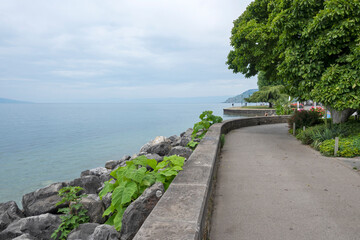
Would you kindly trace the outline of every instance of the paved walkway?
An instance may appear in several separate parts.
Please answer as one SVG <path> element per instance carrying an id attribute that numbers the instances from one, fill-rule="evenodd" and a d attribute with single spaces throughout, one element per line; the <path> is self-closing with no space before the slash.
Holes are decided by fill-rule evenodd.
<path id="1" fill-rule="evenodd" d="M 226 137 L 219 168 L 215 197 L 215 203 L 211 229 L 210 240 L 263 240 L 295 240 L 299 239 L 330 240 L 351 240 L 360 239 L 360 175 L 340 161 L 333 158 L 325 158 L 309 147 L 304 145 L 288 134 L 286 124 L 277 124 L 243 128 L 231 131 Z"/>

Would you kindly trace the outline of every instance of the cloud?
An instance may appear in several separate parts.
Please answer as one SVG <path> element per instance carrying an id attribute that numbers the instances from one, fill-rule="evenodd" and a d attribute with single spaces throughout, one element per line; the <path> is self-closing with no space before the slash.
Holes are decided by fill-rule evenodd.
<path id="1" fill-rule="evenodd" d="M 106 97 L 115 94 L 114 87 L 124 95 L 130 97 L 134 95 L 146 94 L 146 90 L 167 92 L 177 95 L 182 94 L 196 96 L 196 94 L 225 95 L 231 91 L 227 86 L 233 86 L 232 90 L 238 89 L 236 95 L 250 85 L 256 84 L 256 79 L 246 80 L 240 75 L 233 75 L 225 64 L 227 54 L 230 50 L 229 39 L 233 21 L 243 12 L 251 0 L 240 1 L 230 0 L 171 0 L 136 0 L 132 1 L 118 0 L 73 1 L 67 0 L 42 1 L 38 0 L 4 0 L 0 6 L 0 70 L 0 79 L 35 79 L 46 87 L 46 91 L 51 92 L 59 98 L 66 98 L 74 92 L 79 97 Z M 40 86 L 15 85 L 7 81 L 1 81 L 0 95 L 12 95 L 18 99 L 25 94 L 30 98 L 50 100 L 53 96 L 39 91 Z M 71 86 L 76 89 L 71 92 Z"/>
<path id="2" fill-rule="evenodd" d="M 104 73 L 103 72 L 95 71 L 90 71 L 68 70 L 62 70 L 58 71 L 53 71 L 51 72 L 52 74 L 64 77 L 73 78 L 86 78 L 91 77 L 104 75 Z"/>

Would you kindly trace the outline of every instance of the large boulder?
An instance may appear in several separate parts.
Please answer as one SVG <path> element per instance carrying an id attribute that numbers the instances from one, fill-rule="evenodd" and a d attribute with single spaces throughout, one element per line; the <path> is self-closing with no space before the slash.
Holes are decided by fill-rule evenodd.
<path id="1" fill-rule="evenodd" d="M 111 170 L 115 169 L 116 166 L 120 164 L 120 161 L 118 160 L 110 160 L 105 163 L 105 167 L 107 170 Z"/>
<path id="2" fill-rule="evenodd" d="M 13 239 L 20 236 L 24 234 L 28 234 L 28 236 L 22 236 L 28 238 L 32 237 L 38 240 L 47 240 L 51 239 L 51 234 L 57 229 L 61 222 L 61 220 L 59 216 L 47 213 L 48 214 L 44 214 L 37 216 L 33 216 L 25 218 L 22 218 L 13 222 L 4 230 L 0 234 L 0 240 L 8 240 Z"/>
<path id="3" fill-rule="evenodd" d="M 23 209 L 25 216 L 31 216 L 38 215 L 46 213 L 57 213 L 58 208 L 64 207 L 64 205 L 56 206 L 56 203 L 60 201 L 61 197 L 58 195 L 58 191 L 62 188 L 67 186 L 67 184 L 63 182 L 59 183 L 55 183 L 48 186 L 44 188 L 39 189 L 33 192 L 26 194 L 22 197 L 22 201 Z"/>
<path id="4" fill-rule="evenodd" d="M 154 159 L 158 162 L 159 162 L 163 161 L 163 157 L 155 153 L 152 153 L 144 155 L 149 159 Z"/>
<path id="5" fill-rule="evenodd" d="M 111 176 L 110 177 L 111 170 L 108 169 L 104 167 L 99 167 L 92 169 L 83 171 L 80 176 L 81 177 L 90 176 L 92 176 L 90 175 L 99 177 L 100 181 L 103 182 L 110 180 Z"/>
<path id="6" fill-rule="evenodd" d="M 192 138 L 191 134 L 192 135 L 193 130 L 194 129 L 190 128 L 188 129 L 184 132 L 180 134 L 180 138 L 176 143 L 175 145 L 180 146 L 186 147 L 189 142 L 190 142 Z"/>
<path id="7" fill-rule="evenodd" d="M 96 227 L 100 226 L 100 224 L 96 223 L 86 223 L 79 225 L 79 227 L 71 231 L 67 237 L 67 240 L 77 240 L 81 239 L 86 240 L 90 238 L 90 237 L 93 233 Z"/>
<path id="8" fill-rule="evenodd" d="M 161 156 L 164 156 L 168 154 L 168 153 L 171 149 L 171 141 L 165 137 L 161 136 L 158 136 L 153 140 L 148 143 L 147 143 L 140 149 L 140 153 L 155 153 Z"/>
<path id="9" fill-rule="evenodd" d="M 23 234 L 13 239 L 14 240 L 36 240 L 36 238 L 35 238 L 29 234 L 25 233 L 27 234 Z"/>
<path id="10" fill-rule="evenodd" d="M 180 138 L 180 137 L 176 135 L 172 135 L 174 136 L 171 136 L 168 138 L 170 141 L 173 147 L 174 146 L 175 146 L 177 142 Z"/>
<path id="11" fill-rule="evenodd" d="M 0 203 L 0 231 L 4 230 L 8 225 L 14 221 L 19 219 L 25 217 L 23 213 L 18 207 L 16 203 L 17 202 L 12 201 L 8 201 L 10 202 Z"/>
<path id="12" fill-rule="evenodd" d="M 78 186 L 84 188 L 85 193 L 90 194 L 96 194 L 98 193 L 98 189 L 101 187 L 103 182 L 101 180 L 99 176 L 93 175 L 85 175 L 85 176 L 72 180 L 74 181 L 69 182 L 69 186 Z"/>
<path id="13" fill-rule="evenodd" d="M 172 148 L 168 155 L 170 156 L 173 155 L 177 155 L 183 157 L 187 160 L 189 158 L 193 151 L 188 147 L 178 146 Z"/>
<path id="14" fill-rule="evenodd" d="M 96 227 L 93 234 L 89 237 L 89 240 L 116 240 L 120 239 L 120 233 L 116 231 L 114 227 L 109 225 L 101 225 L 97 227 Z"/>
<path id="15" fill-rule="evenodd" d="M 106 210 L 109 206 L 110 207 L 112 199 L 112 193 L 108 192 L 110 193 L 108 193 L 104 196 L 102 197 L 102 201 L 105 207 Z"/>
<path id="16" fill-rule="evenodd" d="M 162 183 L 155 183 L 154 185 L 144 191 L 141 196 L 129 205 L 125 211 L 123 217 L 122 222 L 122 226 L 120 234 L 121 236 L 121 240 L 129 240 L 133 238 L 147 217 L 160 199 L 164 192 L 164 187 Z"/>
<path id="17" fill-rule="evenodd" d="M 94 223 L 98 223 L 100 224 L 104 223 L 106 219 L 102 217 L 103 212 L 104 214 L 105 207 L 103 203 L 98 196 L 99 195 L 94 194 L 90 194 L 86 197 L 82 198 L 81 202 L 85 210 L 86 208 L 87 212 L 87 216 L 89 216 L 90 220 L 90 222 Z"/>

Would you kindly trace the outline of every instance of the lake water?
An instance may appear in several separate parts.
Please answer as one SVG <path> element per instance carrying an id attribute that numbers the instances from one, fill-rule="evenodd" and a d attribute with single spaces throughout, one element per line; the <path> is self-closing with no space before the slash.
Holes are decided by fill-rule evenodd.
<path id="1" fill-rule="evenodd" d="M 139 104 L 0 104 L 0 202 L 15 200 L 19 205 L 22 195 L 55 182 L 71 180 L 80 176 L 81 171 L 102 166 L 109 160 L 119 160 L 124 154 L 131 155 L 139 152 L 140 147 L 157 136 L 165 136 L 178 135 L 198 121 L 199 114 L 205 110 L 213 110 L 215 115 L 221 115 L 225 120 L 232 116 L 223 116 L 223 108 L 231 106 L 229 104 Z"/>

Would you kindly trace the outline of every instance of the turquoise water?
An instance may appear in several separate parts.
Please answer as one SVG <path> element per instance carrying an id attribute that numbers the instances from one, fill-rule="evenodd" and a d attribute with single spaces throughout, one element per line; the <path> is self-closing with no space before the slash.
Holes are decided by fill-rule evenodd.
<path id="1" fill-rule="evenodd" d="M 105 165 L 105 161 L 120 159 L 124 154 L 132 155 L 139 152 L 141 146 L 157 136 L 165 136 L 178 135 L 198 121 L 199 114 L 205 110 L 213 110 L 214 114 L 222 116 L 226 119 L 231 116 L 223 116 L 223 108 L 231 104 L 214 104 L 0 104 L 0 202 L 12 200 L 20 203 L 22 195 L 55 182 L 71 180 L 80 176 L 81 171 Z"/>

